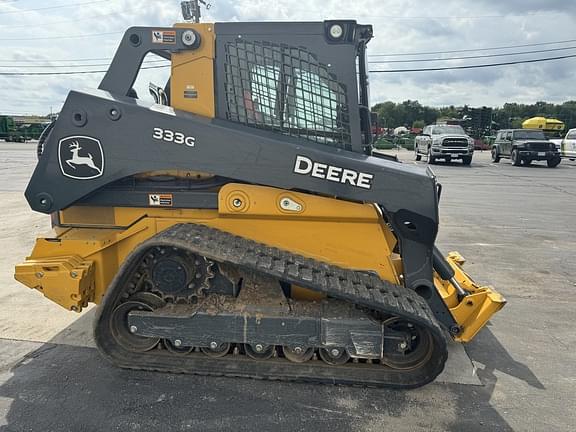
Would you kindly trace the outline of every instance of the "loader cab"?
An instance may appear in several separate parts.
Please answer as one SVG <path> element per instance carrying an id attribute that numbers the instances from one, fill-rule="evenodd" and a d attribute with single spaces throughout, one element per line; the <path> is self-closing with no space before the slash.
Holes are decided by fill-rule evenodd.
<path id="1" fill-rule="evenodd" d="M 100 87 L 128 95 L 138 74 L 145 56 L 151 52 L 171 61 L 170 81 L 163 88 L 152 84 L 149 90 L 158 104 L 169 103 L 173 108 L 212 118 L 224 120 L 279 135 L 303 144 L 314 143 L 370 155 L 372 138 L 370 124 L 368 75 L 366 61 L 366 46 L 372 37 L 372 27 L 347 20 L 319 22 L 237 23 L 181 23 L 174 27 L 193 34 L 190 44 L 174 39 L 177 32 L 168 30 L 153 31 L 151 44 L 146 42 L 148 35 L 138 28 L 128 30 Z"/>
<path id="2" fill-rule="evenodd" d="M 359 152 L 369 152 L 371 144 L 368 80 L 366 64 L 366 45 L 372 36 L 372 26 L 359 25 L 354 21 L 327 21 L 315 23 L 261 23 L 256 26 L 245 23 L 216 24 L 216 74 L 217 116 L 234 122 L 311 142 Z"/>

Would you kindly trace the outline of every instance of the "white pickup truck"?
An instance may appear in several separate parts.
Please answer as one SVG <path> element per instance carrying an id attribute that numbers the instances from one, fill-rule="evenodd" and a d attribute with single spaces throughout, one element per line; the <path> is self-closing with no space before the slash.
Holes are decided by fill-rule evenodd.
<path id="1" fill-rule="evenodd" d="M 562 140 L 560 145 L 561 149 L 561 156 L 568 159 L 572 160 L 576 160 L 576 128 L 570 129 Z"/>
<path id="2" fill-rule="evenodd" d="M 555 144 L 559 152 L 563 158 L 567 158 L 571 160 L 576 160 L 576 128 L 574 128 L 569 130 L 566 134 L 564 138 L 559 138 L 549 139 L 549 141 Z"/>
<path id="3" fill-rule="evenodd" d="M 457 125 L 430 125 L 425 127 L 422 133 L 415 138 L 415 160 L 420 161 L 423 155 L 427 157 L 428 163 L 433 164 L 440 158 L 448 162 L 456 159 L 460 159 L 464 165 L 470 165 L 474 151 L 474 140 L 468 136 L 461 126 Z"/>

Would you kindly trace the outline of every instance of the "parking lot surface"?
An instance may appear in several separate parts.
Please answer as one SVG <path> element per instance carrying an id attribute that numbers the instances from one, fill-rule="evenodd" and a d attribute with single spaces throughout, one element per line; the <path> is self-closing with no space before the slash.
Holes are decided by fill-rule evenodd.
<path id="1" fill-rule="evenodd" d="M 165 374 L 120 370 L 109 365 L 92 346 L 91 325 L 94 307 L 79 315 L 64 310 L 12 280 L 13 266 L 30 252 L 36 235 L 49 229 L 49 217 L 31 212 L 22 194 L 35 163 L 34 144 L 0 144 L 0 191 L 4 201 L 0 233 L 0 431 L 165 431 L 169 430 L 382 431 L 572 431 L 576 429 L 576 349 L 576 297 L 576 162 L 564 161 L 554 170 L 536 162 L 531 167 L 513 167 L 508 161 L 492 164 L 488 152 L 478 152 L 469 168 L 456 163 L 431 166 L 443 185 L 439 246 L 443 251 L 458 250 L 467 258 L 466 268 L 478 282 L 494 285 L 510 302 L 465 349 L 454 345 L 446 372 L 438 381 L 418 390 L 404 391 L 328 386 Z M 414 163 L 412 152 L 400 151 L 397 156 L 406 163 Z"/>

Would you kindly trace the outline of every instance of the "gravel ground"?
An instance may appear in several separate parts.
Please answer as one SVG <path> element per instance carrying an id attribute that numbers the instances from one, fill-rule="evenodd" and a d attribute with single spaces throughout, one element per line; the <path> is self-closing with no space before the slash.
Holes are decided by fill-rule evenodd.
<path id="1" fill-rule="evenodd" d="M 417 390 L 401 391 L 279 383 L 238 379 L 185 376 L 119 370 L 107 364 L 91 346 L 91 324 L 94 308 L 80 315 L 65 311 L 41 297 L 37 292 L 21 287 L 12 278 L 13 266 L 30 251 L 36 234 L 49 229 L 48 217 L 32 213 L 21 195 L 35 163 L 34 144 L 0 144 L 0 191 L 4 199 L 3 223 L 0 227 L 0 425 L 0 431 L 82 431 L 255 430 L 306 431 L 314 429 L 336 431 L 380 431 L 386 429 L 401 431 L 575 431 L 576 333 L 571 326 L 575 321 L 576 251 L 576 163 L 565 161 L 555 170 L 538 163 L 531 167 L 514 167 L 507 161 L 492 165 L 488 152 L 478 152 L 469 168 L 456 163 L 432 166 L 443 185 L 439 245 L 444 251 L 458 250 L 468 259 L 467 268 L 479 282 L 493 284 L 510 302 L 465 349 L 456 348 L 445 379 Z M 412 152 L 402 151 L 397 155 L 407 163 L 414 163 Z"/>

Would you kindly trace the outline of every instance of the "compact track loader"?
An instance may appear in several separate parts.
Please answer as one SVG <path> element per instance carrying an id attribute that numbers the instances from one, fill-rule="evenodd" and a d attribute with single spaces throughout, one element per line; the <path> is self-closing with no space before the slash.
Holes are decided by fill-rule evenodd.
<path id="1" fill-rule="evenodd" d="M 465 259 L 455 252 L 445 258 L 435 246 L 440 188 L 432 171 L 373 154 L 371 143 L 366 47 L 372 36 L 372 26 L 341 21 L 261 23 L 185 23 L 166 28 L 133 27 L 125 34 L 98 91 L 69 93 L 58 119 L 42 137 L 38 163 L 25 193 L 32 210 L 52 215 L 53 233 L 38 239 L 30 257 L 16 267 L 15 278 L 69 310 L 79 312 L 91 302 L 98 304 L 94 338 L 102 354 L 120 367 L 175 372 L 378 386 L 417 387 L 432 381 L 445 367 L 448 336 L 460 342 L 469 342 L 506 300 L 491 288 L 478 285 L 461 269 Z M 171 61 L 171 77 L 164 87 L 151 87 L 157 103 L 146 103 L 136 97 L 133 85 L 147 53 L 153 53 Z"/>

